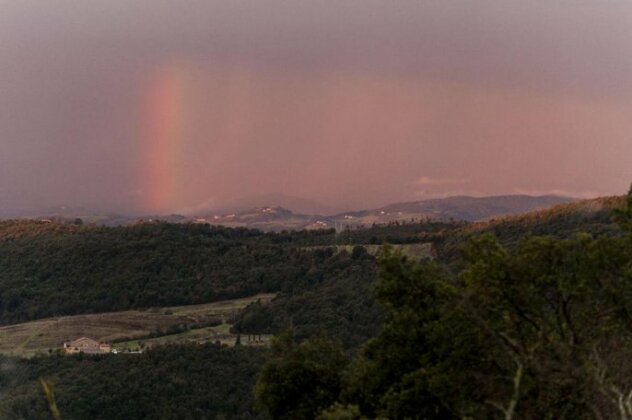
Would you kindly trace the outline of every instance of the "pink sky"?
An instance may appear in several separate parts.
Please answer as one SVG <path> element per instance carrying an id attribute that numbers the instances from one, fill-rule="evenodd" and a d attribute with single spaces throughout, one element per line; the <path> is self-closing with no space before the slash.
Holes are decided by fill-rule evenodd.
<path id="1" fill-rule="evenodd" d="M 376 206 L 390 202 L 459 194 L 555 193 L 584 197 L 624 193 L 632 180 L 632 3 L 621 1 L 560 0 L 555 2 L 374 0 L 285 2 L 280 0 L 183 2 L 158 0 L 77 2 L 25 0 L 0 4 L 0 206 L 38 207 L 65 204 L 105 210 L 170 212 L 204 205 L 219 206 L 232 198 L 279 191 L 347 209 Z M 160 123 L 153 102 L 164 74 L 169 74 L 170 94 L 162 96 Z"/>

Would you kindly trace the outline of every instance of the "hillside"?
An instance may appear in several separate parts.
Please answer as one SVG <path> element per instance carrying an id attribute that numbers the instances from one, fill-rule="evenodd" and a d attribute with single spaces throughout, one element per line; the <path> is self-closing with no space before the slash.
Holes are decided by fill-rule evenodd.
<path id="1" fill-rule="evenodd" d="M 457 261 L 460 257 L 460 248 L 471 238 L 486 233 L 492 233 L 505 245 L 513 248 L 518 245 L 519 241 L 529 236 L 554 236 L 560 238 L 570 238 L 578 233 L 583 232 L 595 235 L 620 235 L 622 231 L 618 225 L 612 220 L 612 211 L 624 205 L 625 201 L 625 196 L 615 196 L 597 198 L 562 204 L 546 209 L 532 211 L 523 214 L 507 216 L 468 224 L 445 231 L 432 237 L 432 241 L 437 245 L 440 257 L 445 261 Z"/>
<path id="2" fill-rule="evenodd" d="M 372 226 L 374 224 L 383 224 L 407 222 L 423 220 L 444 221 L 477 221 L 551 207 L 558 204 L 573 202 L 572 198 L 553 196 L 542 196 L 510 195 L 508 196 L 476 197 L 453 197 L 412 202 L 396 203 L 372 210 L 354 211 L 330 215 L 301 214 L 280 206 L 274 202 L 272 197 L 267 205 L 238 210 L 228 213 L 193 217 L 191 220 L 200 223 L 207 223 L 232 227 L 246 227 L 269 231 L 335 228 L 339 230 Z"/>
<path id="3" fill-rule="evenodd" d="M 208 209 L 207 213 L 216 214 L 227 214 L 243 212 L 260 207 L 279 207 L 287 209 L 295 213 L 309 215 L 319 214 L 322 215 L 333 214 L 337 212 L 335 208 L 316 201 L 279 192 L 273 192 L 269 193 L 261 194 L 250 196 L 242 197 L 230 200 L 218 206 L 212 207 Z"/>
<path id="4" fill-rule="evenodd" d="M 462 225 L 436 234 L 436 239 L 451 243 L 458 252 L 442 256 L 442 260 L 416 262 L 397 252 L 386 252 L 380 257 L 374 296 L 383 309 L 383 324 L 376 335 L 347 360 L 336 343 L 315 335 L 297 345 L 290 333 L 281 335 L 273 345 L 271 357 L 261 369 L 256 387 L 257 400 L 276 418 L 490 418 L 521 419 L 550 418 L 628 418 L 632 368 L 630 364 L 632 297 L 632 189 L 624 203 L 617 197 L 582 202 L 512 218 Z M 319 378 L 305 383 L 299 380 L 306 376 Z M 265 307 L 257 312 L 265 315 Z"/>
<path id="5" fill-rule="evenodd" d="M 523 213 L 528 211 L 550 207 L 558 204 L 576 201 L 572 198 L 555 196 L 508 195 L 504 196 L 476 197 L 459 196 L 437 199 L 430 199 L 412 202 L 395 203 L 373 210 L 346 213 L 337 217 L 348 220 L 361 219 L 363 223 L 387 221 L 418 219 L 478 221 L 494 217 Z"/>
<path id="6" fill-rule="evenodd" d="M 286 230 L 302 230 L 314 225 L 318 226 L 317 222 L 321 219 L 320 216 L 314 216 L 296 213 L 282 207 L 276 207 L 264 206 L 253 208 L 247 210 L 226 214 L 201 217 L 196 217 L 192 220 L 196 223 L 206 223 L 230 227 L 246 227 L 250 229 L 257 229 L 268 232 L 280 232 Z M 330 227 L 331 223 L 328 221 L 318 227 L 323 228 Z"/>
<path id="7" fill-rule="evenodd" d="M 175 224 L 151 223 L 112 228 L 20 221 L 0 223 L 0 324 L 11 324 L 53 317 L 210 303 L 222 300 L 251 296 L 260 293 L 278 293 L 272 332 L 277 332 L 289 326 L 293 315 L 299 308 L 284 305 L 305 296 L 318 297 L 319 305 L 306 304 L 302 309 L 309 308 L 309 330 L 322 328 L 350 345 L 358 345 L 373 333 L 379 319 L 379 310 L 368 296 L 371 283 L 375 280 L 375 259 L 369 255 L 353 256 L 346 252 L 335 253 L 332 249 L 307 251 L 301 248 L 331 234 L 323 231 L 276 234 L 238 228 L 212 227 L 201 224 Z M 324 310 L 325 305 L 336 309 L 331 312 Z"/>
<path id="8" fill-rule="evenodd" d="M 133 343 L 137 348 L 141 339 L 146 346 L 153 343 L 212 342 L 217 341 L 228 344 L 235 344 L 236 337 L 228 332 L 232 319 L 236 317 L 237 313 L 250 304 L 257 302 L 267 305 L 275 296 L 271 294 L 261 294 L 250 297 L 199 305 L 155 308 L 152 309 L 57 317 L 0 327 L 0 354 L 19 356 L 30 356 L 61 350 L 61 343 L 85 336 L 101 341 L 118 343 L 113 348 L 128 348 Z"/>
<path id="9" fill-rule="evenodd" d="M 622 202 L 622 198 L 613 197 L 564 204 L 553 208 L 471 224 L 442 222 L 393 223 L 364 229 L 351 229 L 336 234 L 331 230 L 277 234 L 239 228 L 211 227 L 205 224 L 181 224 L 147 223 L 114 228 L 32 221 L 0 222 L 0 322 L 17 322 L 55 316 L 153 307 L 204 303 L 268 292 L 276 292 L 295 287 L 315 267 L 327 273 L 332 262 L 327 254 L 298 252 L 297 248 L 313 246 L 397 243 L 435 243 L 440 258 L 451 260 L 457 258 L 459 245 L 472 236 L 484 232 L 493 232 L 505 243 L 512 243 L 529 234 L 568 236 L 579 231 L 598 233 L 617 232 L 610 219 L 610 211 Z M 293 214 L 286 209 L 261 208 L 254 218 L 272 223 Z"/>
<path id="10" fill-rule="evenodd" d="M 115 227 L 151 222 L 210 224 L 229 227 L 243 227 L 270 232 L 328 229 L 333 228 L 339 230 L 368 227 L 375 224 L 404 223 L 423 220 L 442 221 L 477 221 L 517 214 L 539 209 L 544 209 L 559 204 L 577 201 L 573 198 L 554 196 L 538 196 L 516 195 L 481 197 L 473 197 L 461 196 L 390 204 L 376 209 L 338 213 L 330 213 L 333 209 L 312 201 L 277 193 L 273 193 L 236 200 L 232 204 L 211 210 L 187 210 L 187 216 L 177 214 L 163 215 L 128 216 L 117 214 L 101 214 L 82 209 L 69 208 L 47 209 L 37 213 L 30 212 L 12 213 L 13 217 L 20 217 L 43 221 L 53 221 L 69 224 L 77 222 L 93 225 Z"/>
<path id="11" fill-rule="evenodd" d="M 277 291 L 301 277 L 314 263 L 310 255 L 293 251 L 283 243 L 292 238 L 243 229 L 213 228 L 203 225 L 152 223 L 113 228 L 80 226 L 51 223 L 18 221 L 0 223 L 0 323 L 25 321 L 47 317 L 154 307 L 204 303 Z"/>
<path id="12" fill-rule="evenodd" d="M 477 399 L 477 378 L 485 378 L 480 390 L 486 395 L 503 397 L 507 386 L 493 378 L 512 376 L 512 359 L 492 347 L 494 341 L 462 312 L 454 312 L 472 292 L 484 299 L 504 299 L 496 285 L 461 291 L 463 275 L 468 275 L 473 258 L 516 258 L 506 269 L 522 281 L 525 289 L 507 289 L 520 304 L 530 304 L 542 296 L 530 289 L 530 270 L 542 270 L 541 279 L 549 279 L 549 268 L 564 273 L 570 261 L 589 264 L 620 279 L 627 253 L 621 228 L 611 221 L 612 210 L 624 202 L 619 196 L 559 205 L 549 209 L 473 223 L 429 221 L 385 224 L 362 229 L 268 233 L 240 228 L 211 227 L 203 224 L 146 223 L 116 228 L 25 221 L 0 223 L 0 289 L 4 323 L 31 318 L 41 320 L 0 328 L 0 339 L 7 353 L 33 354 L 76 334 L 91 334 L 118 340 L 120 348 L 152 347 L 143 356 L 61 357 L 54 355 L 24 360 L 0 356 L 5 370 L 0 372 L 0 391 L 9 397 L 0 401 L 0 413 L 10 418 L 32 418 L 47 411 L 38 378 L 51 378 L 61 411 L 71 418 L 87 417 L 86 400 L 113 418 L 142 418 L 145 413 L 165 412 L 179 398 L 173 417 L 195 408 L 200 416 L 267 417 L 254 406 L 252 387 L 263 366 L 286 361 L 293 363 L 279 378 L 319 355 L 317 362 L 327 364 L 327 337 L 344 357 L 357 359 L 349 364 L 336 365 L 335 376 L 354 375 L 363 379 L 347 385 L 352 399 L 357 397 L 369 415 L 386 400 L 362 399 L 365 394 L 355 392 L 353 386 L 378 387 L 392 380 L 418 364 L 421 350 L 434 368 L 428 372 L 445 401 L 462 404 L 490 418 L 489 406 Z M 227 337 L 283 333 L 291 326 L 295 343 L 286 348 L 258 349 L 220 347 L 209 342 L 228 342 Z M 407 358 L 401 369 L 379 382 L 372 381 L 383 367 L 390 369 L 393 354 Z M 407 256 L 389 255 L 378 264 L 372 253 L 380 253 L 384 242 L 398 243 Z M 506 247 L 506 251 L 472 254 L 472 245 Z M 416 254 L 432 252 L 438 256 L 435 262 L 417 264 Z M 263 291 L 276 293 L 269 303 L 246 297 Z M 232 324 L 204 325 L 229 311 Z M 559 393 L 554 377 L 544 376 L 534 378 Z M 523 397 L 550 409 L 534 389 Z M 311 383 L 286 381 L 308 387 L 296 398 L 312 398 Z M 209 303 L 226 297 L 244 297 L 233 304 Z M 465 390 L 462 399 L 453 397 L 453 381 Z M 316 351 L 294 359 L 283 351 Z M 558 363 L 545 350 L 539 356 L 548 363 Z M 547 235 L 552 238 L 523 241 L 529 235 Z M 592 234 L 600 239 L 575 238 L 578 232 Z M 376 358 L 377 362 L 358 366 L 357 360 Z M 493 280 L 482 271 L 478 283 Z M 598 298 L 616 298 L 618 289 Z M 419 408 L 416 396 L 405 406 Z M 500 356 L 502 366 L 487 362 Z M 155 400 L 156 395 L 164 397 L 166 406 Z M 558 287 L 546 281 L 538 287 Z M 500 242 L 485 236 L 494 232 Z M 412 386 L 405 378 L 401 389 Z M 125 404 L 134 395 L 134 407 Z M 541 311 L 536 303 L 529 311 Z M 469 246 L 465 260 L 461 251 Z M 118 412 L 107 411 L 116 404 Z M 573 293 L 587 292 L 573 287 Z"/>
<path id="13" fill-rule="evenodd" d="M 0 355 L 0 419 L 51 419 L 50 409 L 42 387 L 42 379 L 46 380 L 53 391 L 61 419 L 97 419 L 118 420 L 141 419 L 219 419 L 223 418 L 246 419 L 269 419 L 266 415 L 256 408 L 252 390 L 259 370 L 267 354 L 259 349 L 245 346 L 227 347 L 216 344 L 167 346 L 149 350 L 142 355 L 109 355 L 93 357 L 52 355 L 25 359 L 10 358 Z"/>

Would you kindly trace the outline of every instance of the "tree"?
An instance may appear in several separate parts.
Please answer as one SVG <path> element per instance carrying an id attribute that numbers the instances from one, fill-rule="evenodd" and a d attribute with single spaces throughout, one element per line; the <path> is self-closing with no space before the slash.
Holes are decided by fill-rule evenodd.
<path id="1" fill-rule="evenodd" d="M 363 414 L 370 418 L 381 416 L 392 418 L 431 418 L 446 417 L 448 410 L 431 390 L 430 377 L 425 367 L 435 358 L 430 329 L 433 324 L 440 320 L 443 305 L 451 300 L 453 292 L 448 280 L 448 273 L 436 263 L 415 264 L 408 262 L 402 254 L 386 247 L 379 261 L 379 283 L 376 289 L 377 298 L 386 311 L 386 319 L 381 333 L 367 344 L 363 351 L 362 356 L 354 361 L 346 375 L 346 386 L 342 401 L 358 405 Z"/>
<path id="2" fill-rule="evenodd" d="M 341 385 L 341 373 L 347 362 L 346 358 L 339 345 L 320 337 L 313 338 L 296 345 L 294 341 L 292 332 L 288 331 L 273 340 L 270 358 L 261 370 L 255 389 L 256 401 L 275 419 L 312 419 L 322 410 L 328 407 L 338 398 Z"/>
<path id="3" fill-rule="evenodd" d="M 613 218 L 618 222 L 621 227 L 627 230 L 632 234 L 632 186 L 631 186 L 627 195 L 626 200 L 622 208 L 614 210 L 613 214 Z"/>
<path id="4" fill-rule="evenodd" d="M 494 235 L 486 234 L 471 240 L 465 249 L 465 267 L 457 277 L 434 262 L 411 263 L 398 253 L 387 250 L 379 261 L 379 281 L 375 294 L 387 313 L 382 332 L 368 343 L 346 372 L 341 408 L 357 406 L 365 417 L 412 418 L 615 418 L 632 418 L 632 367 L 629 362 L 632 350 L 632 236 L 596 236 L 581 233 L 569 239 L 546 237 L 524 238 L 513 251 L 505 248 Z M 627 207 L 616 213 L 624 228 L 632 228 L 626 221 L 632 201 L 629 195 Z"/>

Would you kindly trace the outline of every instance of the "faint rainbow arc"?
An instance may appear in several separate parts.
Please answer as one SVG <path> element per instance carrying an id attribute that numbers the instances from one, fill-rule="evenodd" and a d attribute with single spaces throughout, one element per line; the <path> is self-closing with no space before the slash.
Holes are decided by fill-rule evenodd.
<path id="1" fill-rule="evenodd" d="M 150 81 L 148 100 L 147 130 L 144 141 L 146 147 L 143 151 L 142 161 L 144 184 L 144 206 L 149 210 L 160 213 L 171 209 L 178 197 L 180 181 L 179 176 L 180 158 L 179 154 L 185 140 L 184 135 L 184 121 L 185 79 L 183 71 L 176 68 L 162 68 Z"/>

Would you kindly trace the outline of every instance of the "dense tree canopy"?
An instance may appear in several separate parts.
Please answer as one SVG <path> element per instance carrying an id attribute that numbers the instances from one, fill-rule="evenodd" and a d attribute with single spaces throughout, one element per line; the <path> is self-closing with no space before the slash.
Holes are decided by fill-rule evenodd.
<path id="1" fill-rule="evenodd" d="M 51 316 L 175 305 L 203 303 L 273 291 L 291 290 L 309 281 L 305 276 L 312 267 L 319 267 L 328 255 L 307 253 L 290 246 L 294 239 L 319 233 L 266 234 L 254 230 L 211 227 L 204 225 L 183 225 L 156 223 L 116 228 L 63 227 L 32 222 L 5 222 L 0 225 L 0 322 L 15 322 Z"/>
<path id="2" fill-rule="evenodd" d="M 322 264 L 312 267 L 304 277 L 307 281 L 304 287 L 282 292 L 278 296 L 272 303 L 265 305 L 255 303 L 248 307 L 237 317 L 234 330 L 245 334 L 279 333 L 290 327 L 293 328 L 295 338 L 301 340 L 321 334 L 341 342 L 345 349 L 357 347 L 377 333 L 382 320 L 382 311 L 372 295 L 376 277 L 376 260 L 365 252 L 355 255 L 341 254 L 336 256 L 332 255 Z"/>
<path id="3" fill-rule="evenodd" d="M 370 228 L 377 242 L 392 234 L 404 242 L 414 237 L 435 242 L 440 251 L 438 260 L 414 262 L 390 248 L 376 261 L 358 246 L 350 253 L 327 249 L 305 250 L 304 245 L 342 240 L 332 232 L 264 234 L 258 231 L 189 225 L 147 224 L 118 229 L 14 222 L 0 226 L 0 310 L 4 322 L 54 315 L 206 301 L 274 290 L 279 295 L 270 305 L 252 304 L 235 318 L 234 330 L 246 334 L 279 333 L 291 327 L 292 335 L 280 334 L 271 350 L 203 345 L 156 348 L 141 356 L 45 356 L 29 359 L 0 358 L 0 418 L 47 418 L 51 412 L 39 379 L 52 386 L 62 418 L 282 418 L 327 420 L 373 418 L 481 418 L 528 419 L 551 418 L 632 418 L 632 217 L 632 190 L 624 207 L 607 216 L 605 211 L 568 218 L 562 213 L 548 219 L 524 219 L 478 226 L 422 227 L 416 225 Z"/>
<path id="4" fill-rule="evenodd" d="M 255 409 L 252 391 L 257 373 L 266 353 L 259 349 L 241 347 L 229 348 L 214 344 L 202 345 L 174 346 L 153 349 L 142 355 L 66 356 L 47 356 L 18 360 L 0 357 L 0 388 L 2 397 L 0 401 L 0 419 L 51 419 L 48 403 L 39 380 L 44 378 L 51 386 L 62 419 L 112 419 L 130 420 L 137 419 L 266 418 L 265 414 Z"/>
<path id="5" fill-rule="evenodd" d="M 258 402 L 273 418 L 291 420 L 295 419 L 310 418 L 315 413 L 328 407 L 335 401 L 341 390 L 341 380 L 340 373 L 346 364 L 346 358 L 340 347 L 322 337 L 314 337 L 304 341 L 300 345 L 296 345 L 290 329 L 276 338 L 272 345 L 270 358 L 259 374 L 259 379 L 255 388 L 255 392 Z"/>
<path id="6" fill-rule="evenodd" d="M 616 220 L 624 230 L 622 235 L 603 235 L 578 234 L 569 238 L 527 237 L 509 250 L 493 235 L 487 234 L 472 239 L 465 249 L 464 268 L 457 277 L 436 262 L 412 263 L 396 252 L 387 252 L 381 257 L 376 295 L 386 312 L 382 331 L 367 343 L 340 377 L 342 384 L 337 403 L 319 413 L 324 418 L 506 418 L 629 418 L 632 414 L 632 367 L 630 363 L 632 340 L 632 190 L 625 206 L 615 214 Z M 276 377 L 261 377 L 259 385 L 272 387 L 288 377 L 280 375 Z M 302 418 L 319 415 L 317 409 Z"/>
<path id="7" fill-rule="evenodd" d="M 492 232 L 513 250 L 523 235 L 531 234 L 570 237 L 581 231 L 602 235 L 615 236 L 619 232 L 609 218 L 609 208 L 617 199 L 603 203 L 603 210 L 587 211 L 564 210 L 495 223 L 470 225 L 462 223 L 424 221 L 415 223 L 382 225 L 336 233 L 332 230 L 268 233 L 241 228 L 234 229 L 191 224 L 145 223 L 124 227 L 111 228 L 72 224 L 19 221 L 0 222 L 0 323 L 17 322 L 51 316 L 172 305 L 202 303 L 272 291 L 290 291 L 304 288 L 316 272 L 330 272 L 331 253 L 307 251 L 306 246 L 314 245 L 431 242 L 435 244 L 441 261 L 450 263 L 454 269 L 461 269 L 460 250 L 463 243 L 482 232 Z M 369 284 L 374 278 L 361 259 L 354 258 Z M 352 277 L 359 277 L 350 271 Z"/>

